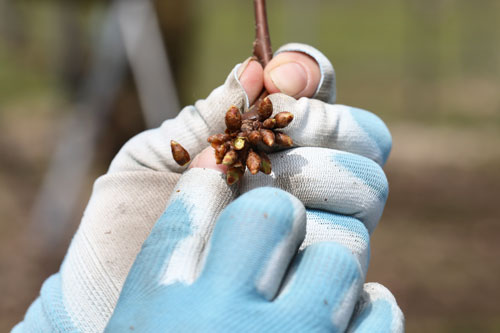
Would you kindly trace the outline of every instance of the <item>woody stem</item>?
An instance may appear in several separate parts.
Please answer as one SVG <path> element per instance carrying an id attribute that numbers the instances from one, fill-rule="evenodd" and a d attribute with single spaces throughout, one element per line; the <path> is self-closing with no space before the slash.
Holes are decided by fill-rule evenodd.
<path id="1" fill-rule="evenodd" d="M 259 62 L 264 69 L 272 58 L 272 51 L 269 32 L 265 0 L 254 0 L 255 22 L 255 26 L 256 38 L 253 44 L 253 55 Z M 243 114 L 243 119 L 248 119 L 255 118 L 256 114 L 255 110 L 265 97 L 270 95 L 264 87 L 263 89 L 251 108 Z"/>

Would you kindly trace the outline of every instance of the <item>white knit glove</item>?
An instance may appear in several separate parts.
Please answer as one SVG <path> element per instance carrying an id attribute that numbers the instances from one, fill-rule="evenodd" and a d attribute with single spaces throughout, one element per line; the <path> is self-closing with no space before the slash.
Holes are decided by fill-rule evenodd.
<path id="1" fill-rule="evenodd" d="M 270 176 L 260 173 L 251 177 L 244 177 L 241 186 L 242 194 L 256 187 L 271 186 L 280 188 L 298 197 L 308 209 L 308 232 L 305 245 L 322 240 L 334 240 L 339 241 L 358 254 L 365 270 L 368 263 L 368 236 L 372 233 L 380 218 L 388 195 L 388 183 L 381 166 L 387 158 L 391 145 L 391 137 L 384 123 L 376 116 L 365 111 L 341 105 L 326 104 L 314 99 L 303 98 L 298 101 L 283 94 L 275 94 L 270 97 L 277 113 L 284 110 L 292 112 L 296 119 L 284 130 L 299 147 L 269 155 L 272 163 L 272 172 Z M 321 210 L 338 214 L 338 221 L 325 221 L 322 217 Z"/>
<path id="2" fill-rule="evenodd" d="M 366 275 L 370 257 L 370 236 L 381 217 L 388 193 L 388 183 L 380 164 L 385 162 L 391 142 L 389 134 L 384 124 L 376 117 L 364 111 L 343 106 L 324 104 L 314 100 L 303 99 L 296 101 L 283 95 L 274 95 L 270 97 L 274 105 L 278 106 L 280 99 L 285 101 L 283 108 L 277 107 L 276 112 L 287 110 L 295 114 L 295 119 L 291 128 L 285 131 L 297 144 L 301 143 L 307 147 L 299 147 L 269 155 L 272 165 L 272 172 L 269 176 L 261 173 L 255 176 L 244 177 L 241 184 L 241 194 L 263 186 L 273 186 L 284 190 L 294 195 L 306 206 L 307 226 L 306 237 L 300 248 L 305 250 L 308 246 L 326 241 L 338 243 L 349 249 L 358 261 L 363 279 Z M 353 316 L 355 320 L 348 326 L 348 332 L 404 332 L 404 317 L 391 292 L 381 285 L 372 283 L 364 285 L 364 291 L 358 301 L 357 310 Z M 302 135 L 308 133 L 316 133 L 316 138 Z M 321 142 L 324 147 L 309 147 Z M 352 138 L 345 141 L 336 138 Z M 344 150 L 324 148 L 325 146 Z M 372 317 L 367 314 L 379 314 Z M 357 154 L 371 157 L 371 159 Z"/>
<path id="3" fill-rule="evenodd" d="M 79 228 L 74 237 L 59 273 L 48 279 L 42 288 L 41 297 L 34 302 L 22 323 L 15 327 L 19 331 L 46 331 L 48 326 L 53 331 L 69 331 L 102 332 L 113 310 L 126 277 L 135 257 L 154 224 L 163 211 L 172 190 L 184 169 L 176 164 L 171 155 L 170 140 L 177 140 L 194 156 L 207 146 L 206 139 L 210 134 L 224 132 L 224 114 L 231 105 L 241 107 L 248 103 L 248 99 L 238 80 L 236 66 L 223 85 L 212 92 L 209 97 L 183 109 L 177 118 L 164 122 L 160 128 L 142 133 L 130 140 L 114 159 L 107 174 L 96 181 L 92 195 Z M 379 145 L 368 138 L 370 131 L 359 131 L 360 123 L 352 120 L 350 112 L 331 113 L 325 112 L 317 115 L 306 115 L 308 108 L 315 112 L 328 104 L 312 99 L 302 99 L 294 103 L 284 95 L 276 94 L 271 97 L 277 111 L 285 106 L 297 116 L 288 131 L 297 145 L 340 149 L 361 154 L 382 162 L 385 158 Z M 277 51 L 299 50 L 312 56 L 320 64 L 322 79 L 314 97 L 331 102 L 334 98 L 334 77 L 333 68 L 323 55 L 313 48 L 298 44 L 291 44 Z M 301 153 L 298 149 L 273 155 L 273 177 L 281 173 L 285 179 L 286 168 L 281 168 L 275 158 L 292 158 L 300 153 L 311 165 L 306 168 L 316 168 L 324 156 L 322 152 L 314 157 L 313 151 Z M 305 202 L 306 206 L 358 216 L 354 212 L 307 203 L 306 191 L 294 191 L 291 186 L 282 186 Z M 219 211 L 237 195 L 234 190 L 229 191 L 229 196 L 221 194 L 226 190 L 214 185 L 210 195 L 226 197 L 215 211 Z M 306 241 L 312 243 L 317 237 L 338 239 L 324 228 L 309 229 Z M 380 207 L 371 209 L 366 218 L 360 215 L 359 219 L 373 227 L 381 212 Z M 263 183 L 258 176 L 248 183 L 242 183 L 244 191 L 264 183 L 278 185 L 269 178 Z M 316 193 L 333 195 L 331 191 L 319 191 Z M 318 211 L 317 223 L 321 225 L 321 215 Z M 307 126 L 313 118 L 316 126 Z M 331 197 L 324 197 L 331 202 L 337 202 Z M 294 177 L 286 177 L 290 180 L 293 186 Z M 302 158 L 292 163 L 303 163 Z M 326 170 L 321 165 L 320 174 Z M 368 114 L 368 118 L 377 118 Z M 325 126 L 318 126 L 321 121 Z M 360 253 L 366 250 L 356 250 Z"/>

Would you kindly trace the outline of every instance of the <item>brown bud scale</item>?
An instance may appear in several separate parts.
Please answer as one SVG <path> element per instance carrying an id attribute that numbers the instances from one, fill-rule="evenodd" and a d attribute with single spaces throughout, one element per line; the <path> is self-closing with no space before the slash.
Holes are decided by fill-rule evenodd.
<path id="1" fill-rule="evenodd" d="M 239 130 L 242 124 L 241 114 L 239 110 L 236 106 L 231 106 L 227 112 L 226 111 L 225 122 L 226 126 L 228 130 L 233 131 Z"/>
<path id="2" fill-rule="evenodd" d="M 229 150 L 225 155 L 223 159 L 222 164 L 227 165 L 231 165 L 235 163 L 238 159 L 238 155 L 236 151 L 232 150 Z"/>
<path id="3" fill-rule="evenodd" d="M 252 131 L 253 129 L 253 121 L 251 120 L 243 120 L 242 122 L 241 131 Z"/>
<path id="4" fill-rule="evenodd" d="M 190 156 L 188 152 L 177 142 L 173 140 L 171 140 L 171 149 L 173 157 L 177 164 L 181 165 L 179 166 L 184 166 L 190 162 Z"/>
<path id="5" fill-rule="evenodd" d="M 216 164 L 221 164 L 226 153 L 227 149 L 227 148 L 225 144 L 221 144 L 215 148 L 215 152 Z"/>
<path id="6" fill-rule="evenodd" d="M 248 139 L 251 144 L 255 146 L 259 144 L 262 140 L 262 136 L 260 133 L 260 131 L 255 130 L 249 133 L 251 134 L 248 135 Z"/>
<path id="7" fill-rule="evenodd" d="M 263 129 L 260 131 L 262 136 L 262 140 L 266 145 L 270 147 L 273 146 L 273 145 L 275 141 L 275 135 L 273 131 L 267 129 Z"/>
<path id="8" fill-rule="evenodd" d="M 293 141 L 289 136 L 285 134 L 280 132 L 276 132 L 275 135 L 275 141 L 277 145 L 284 147 L 292 147 L 293 145 Z"/>
<path id="9" fill-rule="evenodd" d="M 246 160 L 246 164 L 251 174 L 255 175 L 256 174 L 259 172 L 261 163 L 261 159 L 259 155 L 252 150 L 251 150 L 248 155 L 247 159 Z"/>
<path id="10" fill-rule="evenodd" d="M 257 112 L 261 121 L 263 121 L 268 118 L 272 115 L 273 109 L 272 103 L 268 97 L 267 97 L 265 98 L 264 98 L 258 107 Z"/>
<path id="11" fill-rule="evenodd" d="M 276 119 L 272 118 L 267 118 L 263 123 L 263 127 L 267 129 L 273 129 L 276 125 Z"/>
<path id="12" fill-rule="evenodd" d="M 242 168 L 232 167 L 230 168 L 229 168 L 226 174 L 226 180 L 229 185 L 231 185 L 235 183 L 240 180 L 244 173 L 244 169 Z"/>
<path id="13" fill-rule="evenodd" d="M 283 128 L 289 125 L 293 119 L 294 117 L 292 113 L 288 112 L 281 112 L 277 114 L 276 114 L 274 118 L 276 121 L 275 127 L 279 128 Z"/>
<path id="14" fill-rule="evenodd" d="M 269 158 L 266 153 L 262 152 L 259 153 L 261 160 L 260 171 L 261 171 L 265 174 L 270 174 L 272 170 L 271 163 L 270 159 Z"/>

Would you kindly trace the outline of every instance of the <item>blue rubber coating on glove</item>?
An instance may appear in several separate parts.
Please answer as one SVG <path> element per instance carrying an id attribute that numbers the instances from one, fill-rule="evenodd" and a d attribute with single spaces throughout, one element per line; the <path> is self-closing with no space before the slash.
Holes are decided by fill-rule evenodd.
<path id="1" fill-rule="evenodd" d="M 343 228 L 357 235 L 365 242 L 369 245 L 370 239 L 369 234 L 364 224 L 357 219 L 353 217 L 337 214 L 335 214 L 319 210 L 307 209 L 307 214 L 329 222 L 332 227 L 339 228 Z"/>
<path id="2" fill-rule="evenodd" d="M 370 159 L 358 155 L 336 151 L 332 156 L 333 161 L 339 164 L 353 174 L 358 179 L 374 191 L 379 200 L 385 203 L 387 199 L 389 190 L 387 179 L 381 167 Z"/>
<path id="3" fill-rule="evenodd" d="M 155 284 L 161 277 L 167 263 L 178 242 L 187 237 L 191 234 L 191 223 L 186 204 L 181 198 L 175 200 L 170 204 L 154 226 L 149 236 L 144 243 L 126 280 L 134 281 L 135 288 L 139 288 L 146 289 Z M 122 294 L 130 291 L 126 288 L 123 288 Z"/>
<path id="4" fill-rule="evenodd" d="M 293 223 L 296 218 L 298 201 L 292 202 L 292 196 L 286 192 L 272 188 L 260 188 L 251 192 L 241 200 L 235 200 L 220 216 L 217 228 L 215 228 L 212 238 L 209 256 L 207 260 L 203 277 L 208 277 L 217 283 L 222 283 L 224 288 L 250 288 L 252 292 L 256 291 L 254 286 L 267 262 L 271 259 L 274 248 L 290 235 Z M 300 245 L 305 233 L 305 221 L 304 219 L 301 239 L 295 246 Z"/>
<path id="5" fill-rule="evenodd" d="M 162 228 L 155 226 L 143 249 L 150 253 L 146 256 L 139 254 L 124 287 L 116 308 L 107 328 L 110 333 L 133 329 L 141 332 L 174 331 L 232 332 L 236 331 L 255 332 L 267 331 L 278 332 L 329 332 L 345 329 L 362 283 L 359 265 L 349 250 L 337 243 L 318 243 L 306 249 L 296 262 L 287 290 L 273 299 L 267 298 L 259 289 L 269 270 L 276 263 L 291 262 L 305 232 L 305 212 L 299 201 L 288 193 L 275 188 L 259 188 L 245 194 L 228 206 L 219 217 L 209 247 L 205 268 L 198 279 L 193 284 L 177 283 L 168 285 L 162 284 L 157 273 L 151 274 L 147 268 L 152 260 L 155 267 L 161 267 L 156 263 L 169 258 L 168 252 L 180 238 L 163 238 Z M 186 221 L 185 211 L 177 204 L 177 209 L 167 208 L 169 222 L 162 217 L 158 224 L 171 224 L 171 228 L 180 228 L 176 222 Z M 143 274 L 152 279 L 145 289 Z M 277 278 L 280 283 L 283 277 L 276 274 L 270 276 Z M 155 242 L 172 243 L 160 247 Z M 179 235 L 188 234 L 183 228 Z"/>
<path id="6" fill-rule="evenodd" d="M 343 332 L 347 325 L 362 286 L 362 279 L 359 264 L 350 251 L 346 247 L 334 242 L 322 242 L 313 244 L 299 254 L 291 269 L 292 273 L 289 281 L 285 286 L 282 296 L 279 296 L 276 302 L 281 310 L 277 310 L 284 313 L 288 311 L 298 322 L 288 328 L 293 331 L 302 332 Z"/>
<path id="7" fill-rule="evenodd" d="M 18 324 L 12 331 L 13 333 L 24 332 L 78 332 L 74 324 L 63 303 L 63 295 L 61 289 L 61 281 L 60 274 L 55 274 L 48 278 L 44 283 L 41 289 L 40 295 L 30 307 L 25 316 L 24 321 Z"/>
<path id="8" fill-rule="evenodd" d="M 384 299 L 379 299 L 370 304 L 371 305 L 367 307 L 359 314 L 351 325 L 351 331 L 357 333 L 370 333 L 375 331 L 380 332 L 392 332 L 393 314 L 392 304 Z"/>
<path id="9" fill-rule="evenodd" d="M 386 125 L 379 117 L 372 113 L 358 108 L 350 107 L 351 114 L 358 124 L 365 132 L 377 145 L 380 149 L 382 154 L 383 165 L 386 162 L 390 153 L 392 145 L 392 139 L 389 131 Z"/>

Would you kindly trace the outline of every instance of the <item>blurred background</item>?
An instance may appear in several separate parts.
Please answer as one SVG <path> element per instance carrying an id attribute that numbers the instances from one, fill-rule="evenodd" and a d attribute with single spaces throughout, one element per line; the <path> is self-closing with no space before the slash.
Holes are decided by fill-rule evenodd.
<path id="1" fill-rule="evenodd" d="M 500 332 L 500 259 L 500 231 L 498 207 L 500 191 L 500 2 L 496 0 L 381 0 L 374 2 L 355 0 L 267 0 L 273 48 L 291 41 L 308 43 L 323 51 L 333 62 L 337 75 L 338 102 L 371 110 L 383 118 L 393 133 L 393 150 L 386 168 L 391 190 L 386 210 L 372 240 L 372 259 L 368 280 L 381 282 L 393 291 L 406 316 L 408 332 Z M 227 0 L 99 1 L 0 0 L 0 296 L 0 331 L 5 332 L 18 322 L 38 293 L 43 280 L 57 271 L 88 199 L 94 179 L 105 172 L 112 157 L 129 137 L 168 118 L 221 84 L 234 65 L 250 56 L 254 35 L 252 2 Z"/>

